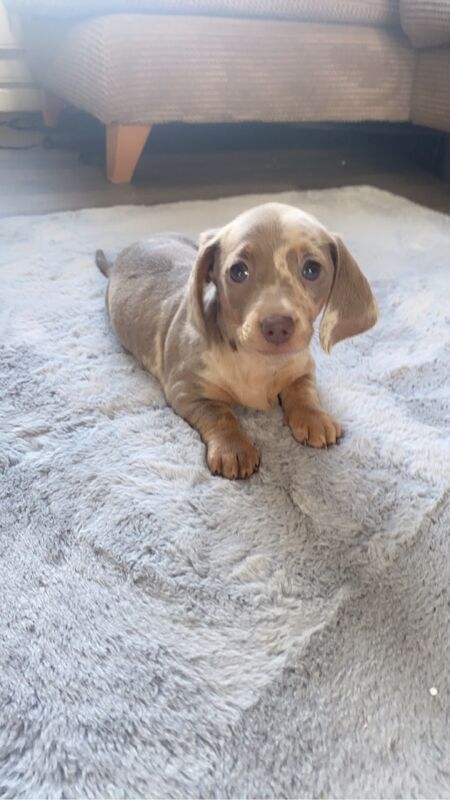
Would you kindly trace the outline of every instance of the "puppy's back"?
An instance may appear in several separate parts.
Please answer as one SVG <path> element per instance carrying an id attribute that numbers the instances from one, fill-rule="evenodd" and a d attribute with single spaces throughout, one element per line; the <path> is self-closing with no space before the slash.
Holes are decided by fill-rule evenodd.
<path id="1" fill-rule="evenodd" d="M 107 271 L 108 283 L 106 302 L 112 325 L 122 345 L 158 377 L 161 370 L 162 349 L 167 330 L 183 299 L 187 282 L 197 253 L 197 245 L 193 240 L 178 234 L 160 234 L 130 246 L 121 252 Z"/>

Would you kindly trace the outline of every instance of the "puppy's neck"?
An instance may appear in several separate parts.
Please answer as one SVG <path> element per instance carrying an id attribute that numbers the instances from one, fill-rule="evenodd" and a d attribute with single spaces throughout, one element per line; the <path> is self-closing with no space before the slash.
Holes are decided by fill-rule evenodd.
<path id="1" fill-rule="evenodd" d="M 211 348 L 203 355 L 203 367 L 200 376 L 210 398 L 221 401 L 245 406 L 260 410 L 265 410 L 275 407 L 278 401 L 278 396 L 282 390 L 309 369 L 310 359 L 308 351 L 296 354 L 288 354 L 277 356 L 264 355 L 239 347 L 234 351 L 228 342 Z"/>

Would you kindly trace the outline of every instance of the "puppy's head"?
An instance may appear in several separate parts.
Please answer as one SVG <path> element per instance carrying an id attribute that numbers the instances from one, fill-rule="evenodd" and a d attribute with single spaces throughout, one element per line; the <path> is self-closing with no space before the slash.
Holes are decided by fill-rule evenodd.
<path id="1" fill-rule="evenodd" d="M 377 317 L 377 306 L 369 286 L 355 261 L 339 237 L 331 234 L 313 217 L 291 206 L 270 203 L 247 211 L 220 230 L 203 233 L 191 281 L 191 298 L 197 320 L 211 335 L 218 334 L 235 349 L 243 349 L 270 355 L 284 355 L 304 350 L 310 342 L 315 318 L 324 310 L 320 328 L 320 342 L 327 353 L 336 342 L 367 330 L 375 324 Z"/>

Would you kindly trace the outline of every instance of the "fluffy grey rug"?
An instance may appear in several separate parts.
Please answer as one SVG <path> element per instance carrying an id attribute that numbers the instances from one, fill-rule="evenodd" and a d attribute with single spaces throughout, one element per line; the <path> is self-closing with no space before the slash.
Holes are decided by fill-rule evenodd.
<path id="1" fill-rule="evenodd" d="M 193 234 L 267 198 L 250 197 L 158 207 L 97 210 L 1 221 L 1 391 L 0 796 L 5 797 L 49 797 L 442 798 L 450 796 L 448 709 L 449 668 L 450 298 L 450 220 L 373 188 L 285 194 L 278 198 L 306 208 L 343 236 L 373 281 L 382 311 L 381 323 L 369 334 L 338 346 L 331 357 L 319 356 L 319 378 L 324 404 L 344 423 L 343 445 L 325 452 L 302 448 L 291 437 L 278 410 L 265 414 L 242 411 L 243 424 L 262 449 L 262 471 L 248 483 L 232 483 L 209 476 L 198 436 L 166 407 L 159 386 L 121 350 L 110 331 L 103 304 L 104 281 L 92 262 L 96 247 L 114 248 L 159 229 L 179 229 Z"/>

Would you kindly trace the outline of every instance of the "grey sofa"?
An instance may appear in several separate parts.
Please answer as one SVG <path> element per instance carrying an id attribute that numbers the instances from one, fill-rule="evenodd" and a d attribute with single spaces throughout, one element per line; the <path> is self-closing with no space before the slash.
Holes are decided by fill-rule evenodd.
<path id="1" fill-rule="evenodd" d="M 450 132 L 450 0 L 227 0 L 24 0 L 7 0 L 11 10 L 21 16 L 31 67 L 46 93 L 44 112 L 50 124 L 63 101 L 93 114 L 107 126 L 107 175 L 112 181 L 130 181 L 152 125 L 171 121 L 204 122 L 256 120 L 267 121 L 408 121 Z"/>

